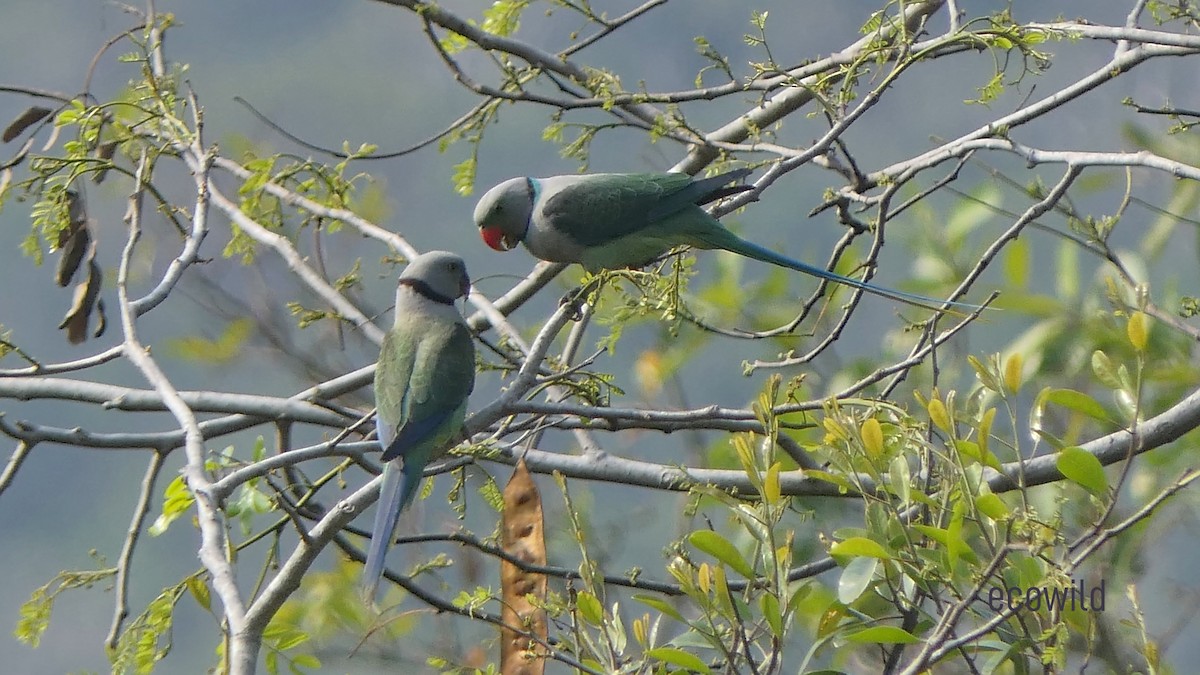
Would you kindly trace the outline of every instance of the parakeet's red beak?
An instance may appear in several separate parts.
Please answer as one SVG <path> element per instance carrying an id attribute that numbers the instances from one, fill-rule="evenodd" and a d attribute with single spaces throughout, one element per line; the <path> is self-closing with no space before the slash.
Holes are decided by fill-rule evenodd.
<path id="1" fill-rule="evenodd" d="M 480 229 L 481 237 L 488 246 L 494 250 L 503 252 L 510 250 L 516 246 L 517 240 L 513 237 L 505 234 L 500 228 L 492 227 L 484 227 Z"/>

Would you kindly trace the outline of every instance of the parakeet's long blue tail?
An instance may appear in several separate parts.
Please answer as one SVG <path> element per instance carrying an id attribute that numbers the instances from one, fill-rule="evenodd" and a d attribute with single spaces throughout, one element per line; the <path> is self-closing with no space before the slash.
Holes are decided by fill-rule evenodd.
<path id="1" fill-rule="evenodd" d="M 363 593 L 368 602 L 373 602 L 383 571 L 387 552 L 395 536 L 395 529 L 401 513 L 414 498 L 422 477 L 424 467 L 417 462 L 404 462 L 403 467 L 398 459 L 384 464 L 383 478 L 380 489 L 380 498 L 377 503 L 373 530 L 363 574 Z"/>
<path id="2" fill-rule="evenodd" d="M 907 292 L 880 287 L 855 279 L 837 274 L 822 268 L 789 258 L 751 242 L 742 239 L 722 228 L 728 237 L 721 236 L 722 240 L 717 247 L 754 259 L 799 271 L 819 278 L 849 286 L 886 298 L 914 306 L 935 311 L 944 311 L 945 307 L 971 312 L 981 309 L 981 305 L 955 301 L 944 300 Z"/>

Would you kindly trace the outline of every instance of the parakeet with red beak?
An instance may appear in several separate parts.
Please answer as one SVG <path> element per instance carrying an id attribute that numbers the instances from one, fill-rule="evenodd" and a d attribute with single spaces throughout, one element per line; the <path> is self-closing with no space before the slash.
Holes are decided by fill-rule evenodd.
<path id="1" fill-rule="evenodd" d="M 536 257 L 551 262 L 578 263 L 590 271 L 644 266 L 674 247 L 685 245 L 700 249 L 722 249 L 753 259 L 784 267 L 911 305 L 936 310 L 943 305 L 969 310 L 979 309 L 978 305 L 940 300 L 926 296 L 880 287 L 787 257 L 736 236 L 700 206 L 751 187 L 729 185 L 751 173 L 749 169 L 740 169 L 698 180 L 682 173 L 584 174 L 542 178 L 518 177 L 500 183 L 482 196 L 474 211 L 474 219 L 486 244 L 497 251 L 506 251 L 521 243 Z"/>

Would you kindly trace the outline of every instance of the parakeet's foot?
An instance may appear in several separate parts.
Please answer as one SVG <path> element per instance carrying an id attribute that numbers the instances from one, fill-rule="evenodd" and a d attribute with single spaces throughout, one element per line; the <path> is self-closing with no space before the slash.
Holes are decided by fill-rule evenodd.
<path id="1" fill-rule="evenodd" d="M 611 276 L 611 272 L 607 270 L 602 270 L 589 278 L 581 285 L 575 287 L 560 299 L 559 306 L 571 306 L 570 321 L 581 321 L 584 315 L 584 307 L 589 304 L 593 304 L 598 301 L 598 291 Z M 591 297 L 596 293 L 597 297 Z"/>
<path id="2" fill-rule="evenodd" d="M 586 285 L 578 286 L 566 293 L 559 301 L 559 306 L 569 306 L 569 321 L 580 321 L 583 317 L 583 305 L 586 304 L 586 295 L 589 289 Z"/>

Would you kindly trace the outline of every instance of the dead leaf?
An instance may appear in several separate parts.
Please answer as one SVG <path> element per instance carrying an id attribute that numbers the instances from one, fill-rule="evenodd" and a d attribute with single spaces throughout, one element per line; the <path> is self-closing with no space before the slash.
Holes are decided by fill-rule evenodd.
<path id="1" fill-rule="evenodd" d="M 59 232 L 57 246 L 62 252 L 56 272 L 56 280 L 59 286 L 65 287 L 70 284 L 86 254 L 92 249 L 92 238 L 87 223 L 86 211 L 83 200 L 73 191 L 67 191 L 70 224 Z"/>
<path id="2" fill-rule="evenodd" d="M 118 141 L 108 141 L 100 145 L 97 149 L 95 155 L 98 159 L 107 162 L 113 157 L 118 144 Z M 96 171 L 93 176 L 93 181 L 99 185 L 104 179 L 109 169 L 107 166 Z"/>
<path id="3" fill-rule="evenodd" d="M 38 106 L 32 106 L 28 108 L 7 127 L 0 138 L 5 143 L 10 142 L 31 126 L 43 119 L 53 112 L 51 109 Z"/>
<path id="4" fill-rule="evenodd" d="M 57 328 L 67 330 L 68 340 L 71 344 L 80 344 L 86 340 L 90 315 L 96 305 L 102 281 L 102 271 L 94 259 L 94 244 L 88 257 L 88 266 L 89 270 L 87 278 L 75 287 L 74 298 L 70 309 Z"/>
<path id="5" fill-rule="evenodd" d="M 102 298 L 97 300 L 96 305 L 97 323 L 92 335 L 93 338 L 99 338 L 105 333 L 107 325 L 107 321 L 105 309 L 105 304 Z"/>

